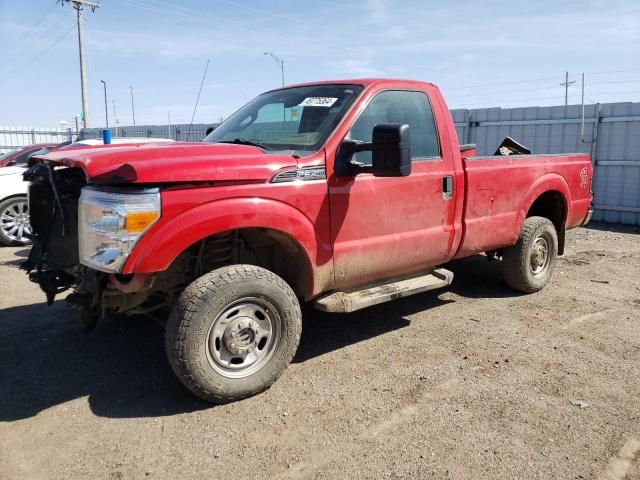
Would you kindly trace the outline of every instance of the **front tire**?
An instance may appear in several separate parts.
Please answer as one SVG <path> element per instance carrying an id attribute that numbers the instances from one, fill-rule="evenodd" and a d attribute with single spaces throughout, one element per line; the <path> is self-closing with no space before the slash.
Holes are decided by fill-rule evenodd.
<path id="1" fill-rule="evenodd" d="M 503 259 L 503 272 L 506 283 L 514 289 L 527 293 L 533 293 L 539 291 L 549 282 L 556 263 L 558 248 L 557 232 L 552 222 L 546 218 L 534 216 L 525 220 L 519 239 L 515 245 L 504 250 Z"/>
<path id="2" fill-rule="evenodd" d="M 300 305 L 292 289 L 282 278 L 263 268 L 249 265 L 234 265 L 217 269 L 197 279 L 183 291 L 167 322 L 165 336 L 167 355 L 174 371 L 185 386 L 199 397 L 214 403 L 222 403 L 242 399 L 264 391 L 272 385 L 291 362 L 299 343 L 302 324 Z"/>
<path id="3" fill-rule="evenodd" d="M 30 240 L 26 236 L 32 233 L 29 220 L 27 200 L 26 196 L 12 197 L 0 202 L 0 243 L 8 246 L 29 244 Z"/>

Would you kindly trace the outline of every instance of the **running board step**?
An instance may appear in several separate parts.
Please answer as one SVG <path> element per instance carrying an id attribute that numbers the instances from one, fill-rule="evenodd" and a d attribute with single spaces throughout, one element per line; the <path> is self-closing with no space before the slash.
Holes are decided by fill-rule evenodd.
<path id="1" fill-rule="evenodd" d="M 397 278 L 388 283 L 379 283 L 349 290 L 335 292 L 319 298 L 314 302 L 314 306 L 319 310 L 328 312 L 347 313 L 388 301 L 448 286 L 453 282 L 453 272 L 440 268 L 432 270 L 427 273 L 415 274 L 407 277 Z"/>

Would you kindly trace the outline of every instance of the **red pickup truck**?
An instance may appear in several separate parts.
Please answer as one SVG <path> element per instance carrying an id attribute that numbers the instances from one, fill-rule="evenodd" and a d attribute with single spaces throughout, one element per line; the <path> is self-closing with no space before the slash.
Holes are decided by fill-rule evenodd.
<path id="1" fill-rule="evenodd" d="M 503 262 L 506 284 L 525 293 L 544 288 L 564 247 L 566 230 L 585 224 L 590 218 L 592 167 L 587 154 L 475 156 L 474 146 L 460 146 L 448 108 L 436 85 L 423 82 L 381 79 L 305 83 L 264 93 L 238 110 L 200 143 L 114 145 L 54 152 L 35 158 L 25 178 L 31 182 L 29 196 L 34 245 L 25 267 L 52 302 L 56 294 L 70 287 L 75 291 L 66 298 L 79 308 L 85 328 L 91 328 L 99 316 L 112 313 L 151 315 L 166 320 L 166 350 L 175 373 L 194 394 L 216 403 L 243 398 L 268 388 L 289 364 L 297 349 L 302 327 L 301 300 L 329 312 L 349 312 L 381 302 L 449 285 L 454 275 L 440 266 L 451 260 L 481 253 Z"/>

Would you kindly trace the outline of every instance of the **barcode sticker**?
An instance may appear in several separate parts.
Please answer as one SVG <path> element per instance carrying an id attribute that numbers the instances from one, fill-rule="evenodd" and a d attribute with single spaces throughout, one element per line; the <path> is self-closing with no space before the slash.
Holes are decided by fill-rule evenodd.
<path id="1" fill-rule="evenodd" d="M 299 105 L 303 107 L 307 106 L 324 107 L 330 107 L 339 99 L 332 97 L 306 97 Z"/>

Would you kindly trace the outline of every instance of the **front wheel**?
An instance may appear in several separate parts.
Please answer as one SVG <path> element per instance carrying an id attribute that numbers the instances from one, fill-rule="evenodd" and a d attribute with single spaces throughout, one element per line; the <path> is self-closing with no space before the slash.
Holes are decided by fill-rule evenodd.
<path id="1" fill-rule="evenodd" d="M 167 355 L 174 371 L 186 387 L 201 398 L 216 403 L 238 400 L 258 393 L 270 387 L 290 363 L 298 347 L 302 324 L 300 307 L 294 292 L 283 279 L 266 269 L 249 265 L 233 265 L 214 270 L 191 283 L 182 293 L 167 322 L 165 335 Z"/>
<path id="2" fill-rule="evenodd" d="M 504 250 L 503 259 L 504 277 L 507 284 L 517 290 L 527 293 L 532 293 L 540 290 L 549 282 L 556 263 L 558 248 L 558 242 L 556 230 L 551 221 L 546 218 L 534 216 L 526 219 L 518 241 L 515 245 Z"/>

